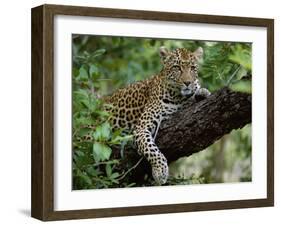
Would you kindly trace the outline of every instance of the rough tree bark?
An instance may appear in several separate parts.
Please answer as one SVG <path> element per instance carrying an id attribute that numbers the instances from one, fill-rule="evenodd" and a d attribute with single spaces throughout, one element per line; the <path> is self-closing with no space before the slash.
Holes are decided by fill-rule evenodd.
<path id="1" fill-rule="evenodd" d="M 169 163 L 181 157 L 190 155 L 194 153 L 202 150 L 209 146 L 226 134 L 235 129 L 241 128 L 251 122 L 251 95 L 246 93 L 234 92 L 227 88 L 223 88 L 214 93 L 206 99 L 196 102 L 194 101 L 184 109 L 174 114 L 169 120 L 162 122 L 156 139 L 156 143 L 167 159 Z M 136 151 L 131 148 L 125 148 L 123 157 L 121 161 L 122 169 L 130 167 L 136 163 L 140 158 Z M 150 172 L 150 168 L 145 160 L 135 169 L 131 171 L 130 178 L 135 180 Z M 114 158 L 120 158 L 120 149 L 118 148 L 113 150 Z"/>

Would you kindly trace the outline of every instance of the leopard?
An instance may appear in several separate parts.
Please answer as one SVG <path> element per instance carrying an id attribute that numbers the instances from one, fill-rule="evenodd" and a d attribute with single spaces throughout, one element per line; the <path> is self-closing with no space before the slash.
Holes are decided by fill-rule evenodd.
<path id="1" fill-rule="evenodd" d="M 176 112 L 182 109 L 189 103 L 191 99 L 202 99 L 207 98 L 211 94 L 209 90 L 201 87 L 200 81 L 198 76 L 199 66 L 203 58 L 203 47 L 198 47 L 195 51 L 191 51 L 186 48 L 177 48 L 170 51 L 165 47 L 161 45 L 159 52 L 162 68 L 160 72 L 147 79 L 130 84 L 116 91 L 111 95 L 104 98 L 105 102 L 110 103 L 110 122 L 113 128 L 121 128 L 127 131 L 131 131 L 133 135 L 135 144 L 138 154 L 145 158 L 149 163 L 151 167 L 151 173 L 154 180 L 157 185 L 162 185 L 166 183 L 169 176 L 169 169 L 167 159 L 157 146 L 155 140 L 160 126 L 163 121 L 168 119 Z"/>

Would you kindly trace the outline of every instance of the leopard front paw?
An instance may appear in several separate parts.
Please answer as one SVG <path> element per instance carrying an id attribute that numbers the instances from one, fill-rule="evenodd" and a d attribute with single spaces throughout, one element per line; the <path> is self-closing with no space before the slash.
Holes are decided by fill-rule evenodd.
<path id="1" fill-rule="evenodd" d="M 161 185 L 166 183 L 169 175 L 169 170 L 168 166 L 167 161 L 161 161 L 161 162 L 153 166 L 152 167 L 152 175 L 157 185 Z"/>
<path id="2" fill-rule="evenodd" d="M 195 93 L 195 99 L 198 101 L 202 100 L 206 98 L 211 95 L 211 93 L 208 89 L 204 88 L 202 88 L 198 89 Z"/>

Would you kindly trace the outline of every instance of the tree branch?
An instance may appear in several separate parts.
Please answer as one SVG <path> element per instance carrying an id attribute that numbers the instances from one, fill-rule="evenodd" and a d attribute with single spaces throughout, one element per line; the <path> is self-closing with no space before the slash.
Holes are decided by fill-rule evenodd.
<path id="1" fill-rule="evenodd" d="M 223 88 L 214 93 L 209 97 L 199 102 L 193 102 L 183 110 L 173 114 L 171 118 L 166 121 L 162 122 L 156 139 L 156 143 L 169 162 L 176 160 L 181 157 L 190 155 L 194 153 L 202 150 L 209 146 L 226 134 L 232 131 L 230 130 L 241 128 L 251 122 L 251 95 L 246 93 L 234 92 L 227 88 Z M 124 156 L 121 162 L 122 167 L 126 168 L 131 165 L 134 165 L 140 158 L 136 150 L 132 150 L 132 148 L 127 148 L 124 152 Z M 150 168 L 144 160 L 143 162 L 130 177 L 134 178 L 142 176 L 146 173 L 150 173 Z M 116 158 L 120 157 L 120 151 L 118 148 L 113 150 L 114 155 Z"/>

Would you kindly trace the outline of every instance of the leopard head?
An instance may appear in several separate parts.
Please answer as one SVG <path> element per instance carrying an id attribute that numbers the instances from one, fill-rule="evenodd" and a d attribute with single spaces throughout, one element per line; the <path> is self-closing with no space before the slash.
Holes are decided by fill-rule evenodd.
<path id="1" fill-rule="evenodd" d="M 172 51 L 168 51 L 165 47 L 160 47 L 160 56 L 162 60 L 163 66 L 163 70 L 165 76 L 165 80 L 171 85 L 177 89 L 181 94 L 185 96 L 189 96 L 193 95 L 196 90 L 197 90 L 199 86 L 198 77 L 198 73 L 199 61 L 203 56 L 203 50 L 201 46 L 193 52 L 189 51 L 184 48 L 178 48 Z"/>

